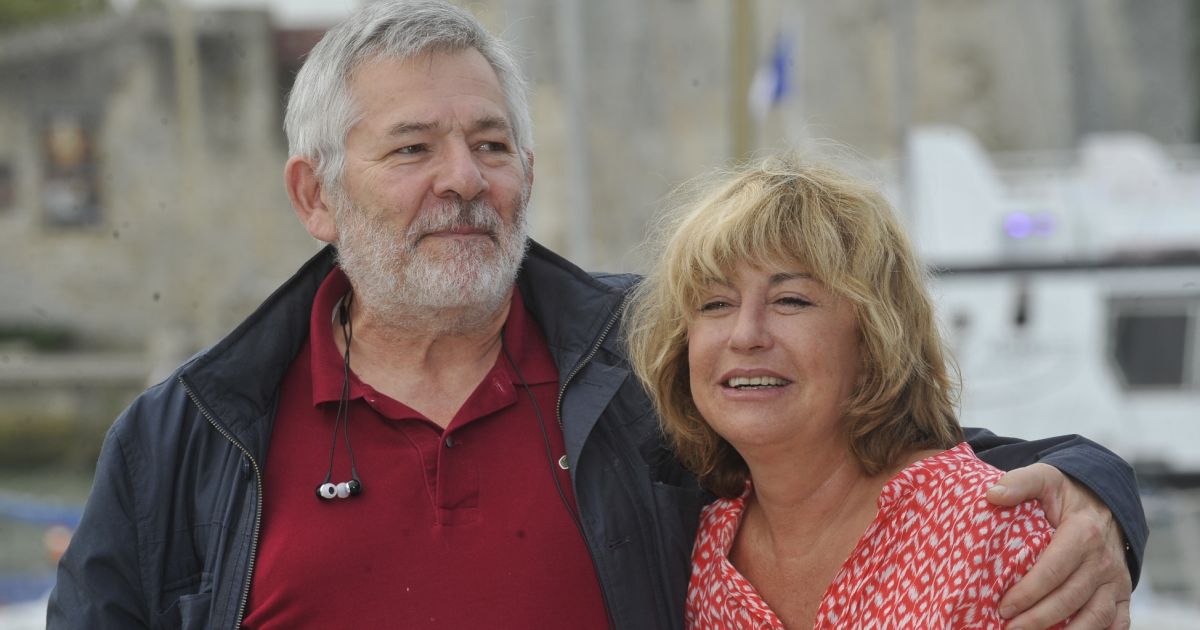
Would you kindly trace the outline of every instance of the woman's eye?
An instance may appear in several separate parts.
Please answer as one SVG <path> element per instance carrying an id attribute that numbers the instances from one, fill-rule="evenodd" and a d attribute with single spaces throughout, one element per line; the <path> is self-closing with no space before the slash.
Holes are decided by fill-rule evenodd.
<path id="1" fill-rule="evenodd" d="M 796 296 L 785 296 L 778 298 L 775 302 L 779 305 L 788 308 L 795 309 L 799 309 L 814 305 L 812 301 Z"/>
<path id="2" fill-rule="evenodd" d="M 730 303 L 722 300 L 710 300 L 701 304 L 700 308 L 698 310 L 703 313 L 719 311 L 720 310 L 730 307 Z"/>

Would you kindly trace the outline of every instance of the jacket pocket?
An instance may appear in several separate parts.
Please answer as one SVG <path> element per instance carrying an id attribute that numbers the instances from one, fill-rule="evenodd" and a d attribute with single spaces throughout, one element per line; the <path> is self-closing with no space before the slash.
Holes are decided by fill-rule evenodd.
<path id="1" fill-rule="evenodd" d="M 208 627 L 211 599 L 211 593 L 200 593 L 181 597 L 178 601 L 178 610 L 180 618 L 180 623 L 179 627 L 183 630 L 203 629 Z"/>
<path id="2" fill-rule="evenodd" d="M 159 613 L 155 627 L 186 630 L 196 628 L 207 628 L 212 594 L 207 585 L 207 574 L 195 574 L 195 575 L 168 583 L 164 591 L 162 600 L 166 605 Z"/>

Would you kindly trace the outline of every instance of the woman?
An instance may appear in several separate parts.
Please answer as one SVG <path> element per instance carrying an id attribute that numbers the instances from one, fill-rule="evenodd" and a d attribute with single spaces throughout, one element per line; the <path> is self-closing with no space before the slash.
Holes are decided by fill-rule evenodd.
<path id="1" fill-rule="evenodd" d="M 913 628 L 1002 627 L 997 608 L 1002 593 L 1028 570 L 1053 533 L 1036 502 L 1003 509 L 987 503 L 983 493 L 1002 472 L 980 461 L 965 442 L 954 414 L 956 390 L 949 376 L 921 267 L 885 200 L 871 187 L 831 168 L 801 163 L 791 156 L 772 158 L 717 179 L 700 197 L 682 207 L 669 225 L 659 263 L 641 287 L 629 317 L 632 360 L 681 459 L 719 499 L 704 510 L 693 554 L 693 569 L 687 601 L 687 622 L 691 628 L 876 627 Z"/>

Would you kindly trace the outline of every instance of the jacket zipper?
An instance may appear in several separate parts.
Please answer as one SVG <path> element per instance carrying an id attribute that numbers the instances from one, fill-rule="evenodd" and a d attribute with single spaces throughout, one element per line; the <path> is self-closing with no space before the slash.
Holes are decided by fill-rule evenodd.
<path id="1" fill-rule="evenodd" d="M 226 439 L 243 453 L 249 461 L 254 471 L 257 491 L 256 498 L 255 517 L 246 575 L 242 589 L 233 629 L 239 628 L 243 619 L 249 595 L 251 580 L 256 559 L 257 546 L 259 540 L 262 511 L 262 500 L 263 492 L 261 468 L 250 451 L 235 438 L 220 424 L 203 404 L 181 376 L 179 381 L 190 399 L 207 421 Z"/>
<path id="2" fill-rule="evenodd" d="M 607 323 L 588 352 L 575 366 L 560 385 L 556 405 L 556 420 L 565 438 L 565 430 L 562 418 L 562 405 L 567 387 L 573 379 L 595 356 L 620 317 L 623 313 L 630 298 L 630 294 L 626 292 L 616 310 Z M 609 594 L 604 580 L 598 579 L 602 599 L 605 609 L 609 627 L 616 628 Z M 577 523 L 580 528 L 580 532 L 590 549 L 591 544 L 580 519 Z M 590 553 L 594 565 L 596 561 L 594 553 Z M 564 454 L 563 461 L 567 459 Z M 568 461 L 568 466 L 573 465 Z"/>
<path id="3" fill-rule="evenodd" d="M 556 418 L 561 430 L 564 430 L 562 415 L 562 405 L 566 390 L 569 384 L 573 379 L 595 356 L 625 309 L 630 298 L 630 294 L 626 292 L 617 308 L 587 354 L 581 359 L 563 381 L 560 387 L 556 404 Z"/>

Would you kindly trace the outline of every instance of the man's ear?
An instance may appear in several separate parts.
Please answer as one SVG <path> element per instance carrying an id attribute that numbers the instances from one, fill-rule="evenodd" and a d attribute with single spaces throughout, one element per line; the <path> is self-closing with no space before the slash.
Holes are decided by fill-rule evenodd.
<path id="1" fill-rule="evenodd" d="M 534 171 L 533 167 L 534 163 L 534 154 L 532 150 L 527 150 L 526 153 L 525 176 L 527 181 L 526 184 L 531 191 L 534 177 Z"/>
<path id="2" fill-rule="evenodd" d="M 337 232 L 333 216 L 333 209 L 327 205 L 323 193 L 323 185 L 310 160 L 299 156 L 291 156 L 285 166 L 285 185 L 294 210 L 304 227 L 314 238 L 327 243 L 336 242 Z"/>

